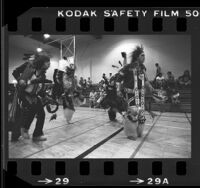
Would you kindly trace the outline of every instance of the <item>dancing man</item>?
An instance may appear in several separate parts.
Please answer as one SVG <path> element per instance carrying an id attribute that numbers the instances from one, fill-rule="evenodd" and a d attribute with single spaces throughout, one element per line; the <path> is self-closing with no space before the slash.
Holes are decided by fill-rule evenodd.
<path id="1" fill-rule="evenodd" d="M 123 67 L 119 72 L 117 82 L 119 82 L 119 90 L 122 94 L 126 100 L 128 104 L 127 107 L 125 115 L 124 113 L 125 122 L 124 120 L 124 125 L 125 133 L 129 139 L 133 139 L 134 141 L 137 137 L 141 137 L 142 135 L 145 123 L 145 116 L 144 112 L 145 104 L 145 98 L 144 87 L 146 86 L 153 90 L 153 88 L 148 80 L 146 73 L 146 68 L 144 64 L 145 58 L 145 56 L 144 51 L 142 46 L 137 46 L 135 50 L 132 52 L 131 57 L 131 62 Z"/>
<path id="2" fill-rule="evenodd" d="M 13 71 L 13 75 L 18 82 L 17 86 L 19 95 L 19 99 L 21 102 L 21 116 L 20 118 L 18 127 L 21 127 L 21 134 L 23 138 L 28 139 L 30 138 L 28 131 L 35 116 L 37 117 L 36 125 L 33 134 L 33 138 L 32 136 L 33 141 L 43 141 L 47 140 L 47 138 L 43 136 L 43 129 L 45 118 L 45 113 L 41 100 L 41 96 L 45 95 L 44 94 L 41 90 L 42 84 L 47 81 L 46 80 L 46 76 L 45 75 L 46 71 L 50 66 L 50 58 L 46 55 L 35 55 L 34 59 L 25 63 L 18 67 Z M 12 141 L 17 141 L 20 135 L 18 131 L 18 133 L 14 131 L 12 135 Z M 50 80 L 49 83 L 51 82 Z"/>

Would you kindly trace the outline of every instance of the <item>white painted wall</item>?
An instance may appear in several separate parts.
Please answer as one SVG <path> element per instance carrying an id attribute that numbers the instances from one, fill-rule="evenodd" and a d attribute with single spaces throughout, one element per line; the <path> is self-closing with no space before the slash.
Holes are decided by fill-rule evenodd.
<path id="1" fill-rule="evenodd" d="M 191 54 L 190 37 L 185 35 L 147 35 L 105 35 L 102 39 L 86 41 L 79 43 L 78 39 L 76 42 L 77 67 L 76 74 L 78 78 L 82 77 L 86 78 L 90 76 L 90 63 L 92 63 L 92 79 L 94 83 L 99 82 L 103 73 L 109 74 L 110 72 L 115 73 L 117 72 L 117 69 L 112 68 L 112 64 L 119 65 L 118 63 L 119 59 L 122 62 L 121 52 L 124 51 L 129 54 L 134 48 L 137 44 L 143 44 L 144 49 L 146 57 L 145 64 L 147 68 L 147 72 L 149 79 L 153 79 L 155 75 L 156 68 L 155 67 L 155 63 L 159 63 L 162 68 L 164 73 L 168 71 L 172 71 L 176 77 L 180 76 L 186 68 L 191 71 Z M 19 65 L 23 63 L 23 53 L 30 52 L 30 48 L 20 47 L 20 43 L 16 46 L 11 43 L 9 47 L 9 81 L 12 82 L 13 78 L 11 74 L 14 68 Z M 54 69 L 58 67 L 59 55 L 59 50 L 54 48 L 50 48 L 49 50 L 53 58 L 51 60 L 51 65 L 47 73 L 47 78 L 52 79 Z M 27 43 L 28 46 L 30 43 L 29 39 L 23 38 L 23 45 Z M 32 48 L 36 48 L 35 43 Z"/>
<path id="2" fill-rule="evenodd" d="M 168 71 L 172 71 L 176 77 L 181 75 L 185 69 L 191 70 L 190 37 L 188 36 L 151 36 L 127 35 L 125 36 L 104 36 L 102 40 L 96 40 L 96 42 L 90 45 L 83 56 L 79 58 L 79 53 L 77 53 L 78 65 L 77 74 L 87 78 L 90 72 L 89 70 L 90 62 L 92 60 L 92 78 L 94 82 L 98 82 L 101 78 L 102 73 L 110 74 L 110 72 L 115 73 L 117 69 L 112 68 L 112 64 L 119 65 L 118 62 L 120 59 L 122 63 L 121 51 L 125 51 L 129 54 L 134 48 L 138 44 L 143 44 L 144 49 L 146 57 L 145 64 L 147 68 L 147 72 L 149 79 L 154 79 L 156 69 L 155 67 L 155 63 L 159 63 L 165 75 Z M 127 60 L 130 61 L 130 58 Z"/>

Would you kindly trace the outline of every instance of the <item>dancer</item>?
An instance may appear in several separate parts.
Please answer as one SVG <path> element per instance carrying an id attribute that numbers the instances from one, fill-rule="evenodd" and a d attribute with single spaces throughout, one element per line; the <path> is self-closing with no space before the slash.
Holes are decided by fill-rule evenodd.
<path id="1" fill-rule="evenodd" d="M 117 90 L 116 77 L 114 76 L 108 81 L 109 80 L 105 77 L 103 77 L 105 81 L 106 89 L 105 93 L 106 93 L 105 97 L 103 99 L 100 103 L 100 107 L 101 106 L 105 109 L 109 109 L 108 112 L 109 119 L 112 121 L 116 121 L 116 113 L 119 112 L 120 114 L 127 109 L 127 104 L 123 97 L 119 95 L 118 96 Z"/>
<path id="2" fill-rule="evenodd" d="M 65 72 L 57 69 L 54 70 L 54 81 L 55 85 L 54 90 L 54 98 L 58 98 L 56 99 L 62 98 L 63 105 L 63 109 L 64 115 L 68 124 L 69 124 L 75 111 L 74 104 L 74 98 L 78 98 L 82 103 L 84 99 L 82 95 L 81 96 L 81 91 L 78 91 L 78 86 L 77 88 L 75 77 L 74 79 L 75 68 L 74 64 L 70 64 L 69 66 L 66 66 L 66 68 Z"/>
<path id="3" fill-rule="evenodd" d="M 131 57 L 131 62 L 123 67 L 119 72 L 118 77 L 118 81 L 120 84 L 121 89 L 120 90 L 125 99 L 127 100 L 128 106 L 124 115 L 124 127 L 125 133 L 129 139 L 133 139 L 134 141 L 137 137 L 141 137 L 142 135 L 145 123 L 145 112 L 144 114 L 145 106 L 145 96 L 144 89 L 145 91 L 145 86 L 147 86 L 153 90 L 153 88 L 148 80 L 146 73 L 146 67 L 144 66 L 145 56 L 144 51 L 142 46 L 137 46 L 135 50 L 132 52 Z"/>
<path id="4" fill-rule="evenodd" d="M 71 65 L 66 67 L 66 71 L 64 75 L 63 76 L 63 86 L 64 92 L 62 96 L 63 101 L 63 105 L 64 115 L 66 119 L 67 123 L 71 123 L 70 122 L 75 111 L 73 100 L 73 93 L 75 89 L 74 75 L 75 69 L 74 64 L 69 64 Z"/>
<path id="5" fill-rule="evenodd" d="M 43 141 L 48 140 L 43 135 L 43 129 L 45 118 L 45 112 L 42 105 L 41 98 L 44 94 L 45 93 L 41 92 L 41 87 L 42 83 L 46 82 L 46 78 L 45 74 L 50 65 L 50 58 L 46 55 L 35 55 L 34 59 L 25 63 L 22 65 L 18 67 L 13 71 L 13 75 L 18 82 L 17 89 L 18 87 L 18 93 L 19 99 L 21 102 L 22 109 L 18 127 L 22 127 L 21 130 L 21 134 L 23 138 L 28 139 L 30 138 L 28 131 L 35 116 L 37 116 L 37 119 L 35 128 L 33 134 L 33 138 L 32 136 L 33 141 Z M 12 141 L 17 141 L 20 135 L 18 131 L 18 133 L 13 132 L 12 137 Z"/>

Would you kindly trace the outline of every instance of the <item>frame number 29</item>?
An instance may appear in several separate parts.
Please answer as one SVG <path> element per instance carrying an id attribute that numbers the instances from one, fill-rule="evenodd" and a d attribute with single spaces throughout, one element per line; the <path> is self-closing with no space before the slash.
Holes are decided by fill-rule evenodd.
<path id="1" fill-rule="evenodd" d="M 56 178 L 55 181 L 55 185 L 67 185 L 69 183 L 69 179 L 67 178 Z"/>

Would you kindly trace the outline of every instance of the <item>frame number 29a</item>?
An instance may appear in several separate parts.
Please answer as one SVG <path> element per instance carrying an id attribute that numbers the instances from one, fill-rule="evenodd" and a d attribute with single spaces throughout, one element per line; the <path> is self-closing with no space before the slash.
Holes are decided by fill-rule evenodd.
<path id="1" fill-rule="evenodd" d="M 148 178 L 147 180 L 147 184 L 150 185 L 168 185 L 169 183 L 168 179 L 166 178 L 163 179 L 159 178 Z"/>

